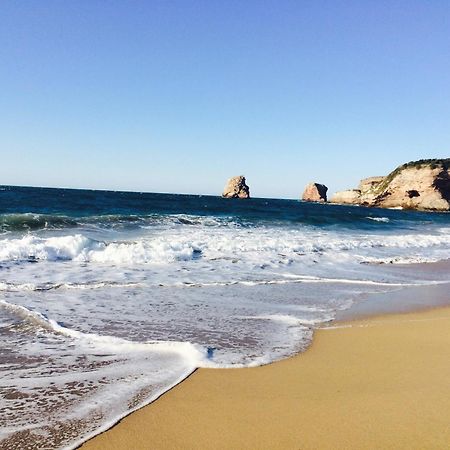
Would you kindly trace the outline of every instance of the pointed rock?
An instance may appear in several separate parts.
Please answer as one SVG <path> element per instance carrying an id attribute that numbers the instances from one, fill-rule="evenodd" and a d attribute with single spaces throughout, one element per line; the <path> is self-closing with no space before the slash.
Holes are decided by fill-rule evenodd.
<path id="1" fill-rule="evenodd" d="M 226 185 L 222 194 L 222 197 L 227 198 L 250 198 L 249 188 L 246 183 L 246 180 L 244 176 L 236 176 L 229 179 L 227 185 Z"/>

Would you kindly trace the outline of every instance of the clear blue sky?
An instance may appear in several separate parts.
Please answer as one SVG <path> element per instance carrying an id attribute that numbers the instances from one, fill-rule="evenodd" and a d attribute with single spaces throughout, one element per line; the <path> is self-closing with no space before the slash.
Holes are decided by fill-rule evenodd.
<path id="1" fill-rule="evenodd" d="M 387 173 L 397 165 L 413 159 L 450 156 L 450 1 L 319 1 L 247 1 L 56 0 L 24 1 L 3 0 L 0 4 L 0 184 L 35 185 L 219 194 L 229 176 L 245 173 L 254 196 L 297 197 L 309 181 L 325 182 L 331 191 L 354 186 L 363 177 Z"/>

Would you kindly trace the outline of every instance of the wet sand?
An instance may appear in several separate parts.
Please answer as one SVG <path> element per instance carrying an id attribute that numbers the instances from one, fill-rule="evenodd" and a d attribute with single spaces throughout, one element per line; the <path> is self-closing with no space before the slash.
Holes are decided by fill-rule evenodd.
<path id="1" fill-rule="evenodd" d="M 450 449 L 450 307 L 419 312 L 387 315 L 341 323 L 316 331 L 312 346 L 305 353 L 267 366 L 247 369 L 201 369 L 150 405 L 130 415 L 108 431 L 94 438 L 83 446 L 84 450 L 109 449 L 353 449 Z"/>

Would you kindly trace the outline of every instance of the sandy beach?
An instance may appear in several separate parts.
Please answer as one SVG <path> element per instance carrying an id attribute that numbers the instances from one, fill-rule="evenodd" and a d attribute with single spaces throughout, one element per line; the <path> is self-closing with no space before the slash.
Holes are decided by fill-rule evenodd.
<path id="1" fill-rule="evenodd" d="M 266 366 L 247 369 L 213 370 L 201 369 L 152 404 L 130 415 L 108 431 L 87 442 L 82 448 L 87 450 L 104 449 L 324 449 L 448 449 L 450 445 L 450 307 L 419 312 L 387 315 L 341 323 L 316 331 L 312 345 L 304 354 Z"/>

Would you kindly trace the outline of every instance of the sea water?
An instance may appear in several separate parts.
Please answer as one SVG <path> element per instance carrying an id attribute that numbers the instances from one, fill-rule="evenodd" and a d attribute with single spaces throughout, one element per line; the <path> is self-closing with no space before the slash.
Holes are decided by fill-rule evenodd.
<path id="1" fill-rule="evenodd" d="M 235 368 L 262 365 L 303 351 L 311 341 L 314 329 L 376 292 L 389 292 L 450 282 L 450 273 L 419 269 L 450 256 L 450 214 L 443 214 L 306 203 L 294 200 L 259 199 L 235 200 L 204 196 L 14 187 L 0 186 L 0 449 L 71 448 L 106 428 L 130 412 L 152 401 L 200 367 Z M 407 268 L 420 263 L 413 271 Z"/>

